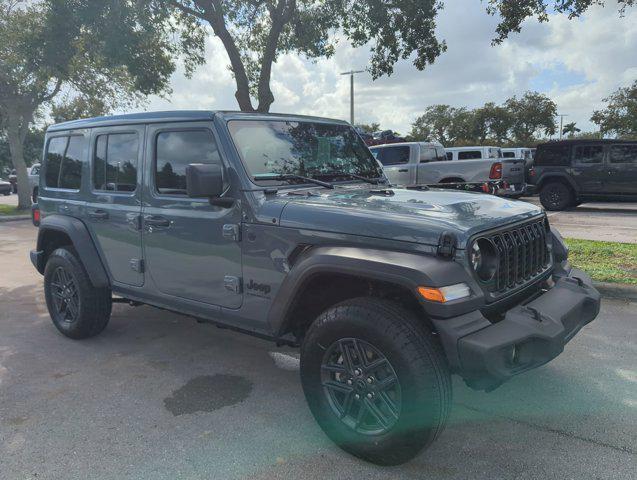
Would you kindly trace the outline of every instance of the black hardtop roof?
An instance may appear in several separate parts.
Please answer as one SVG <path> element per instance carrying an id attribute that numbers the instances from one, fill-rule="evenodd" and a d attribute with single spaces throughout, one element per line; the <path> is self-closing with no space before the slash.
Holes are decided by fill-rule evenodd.
<path id="1" fill-rule="evenodd" d="M 238 119 L 250 119 L 259 120 L 276 118 L 286 120 L 308 120 L 324 122 L 332 122 L 342 124 L 349 124 L 344 121 L 320 117 L 290 114 L 229 111 L 187 110 L 179 110 L 175 111 L 169 111 L 147 112 L 99 117 L 68 121 L 50 126 L 47 131 L 52 132 L 99 127 L 153 123 L 199 121 L 210 121 L 216 116 L 222 116 L 225 120 Z"/>
<path id="2" fill-rule="evenodd" d="M 628 143 L 637 143 L 636 140 L 605 139 L 604 139 L 572 139 L 568 140 L 564 140 L 552 141 L 544 143 L 538 145 L 538 147 L 565 146 L 583 144 L 600 143 L 605 144 Z"/>

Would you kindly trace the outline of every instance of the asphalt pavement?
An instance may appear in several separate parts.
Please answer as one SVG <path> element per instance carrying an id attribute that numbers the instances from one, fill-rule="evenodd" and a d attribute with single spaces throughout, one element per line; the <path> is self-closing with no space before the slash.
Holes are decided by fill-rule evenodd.
<path id="1" fill-rule="evenodd" d="M 354 479 L 634 479 L 637 468 L 637 304 L 605 298 L 600 316 L 573 339 L 563 354 L 548 365 L 518 377 L 491 393 L 473 392 L 455 378 L 453 407 L 448 427 L 433 446 L 411 462 L 400 467 L 381 468 L 353 458 L 333 445 L 316 425 L 304 401 L 299 379 L 297 353 L 255 338 L 199 324 L 190 318 L 144 306 L 114 305 L 111 323 L 99 337 L 82 341 L 69 340 L 58 333 L 50 322 L 43 298 L 42 279 L 27 259 L 37 231 L 25 221 L 0 224 L 0 479 L 62 479 Z"/>

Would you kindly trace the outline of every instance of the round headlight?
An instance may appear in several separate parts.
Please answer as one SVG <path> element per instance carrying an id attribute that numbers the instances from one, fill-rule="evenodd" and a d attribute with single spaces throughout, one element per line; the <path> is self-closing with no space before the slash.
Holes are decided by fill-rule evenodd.
<path id="1" fill-rule="evenodd" d="M 491 280 L 494 276 L 496 272 L 498 259 L 496 249 L 493 243 L 489 240 L 485 238 L 481 238 L 474 242 L 471 248 L 470 259 L 472 267 L 481 280 L 486 282 Z"/>

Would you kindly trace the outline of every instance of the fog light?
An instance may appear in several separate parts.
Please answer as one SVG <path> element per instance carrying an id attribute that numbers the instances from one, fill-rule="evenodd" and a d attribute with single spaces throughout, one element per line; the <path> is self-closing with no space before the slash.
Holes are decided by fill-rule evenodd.
<path id="1" fill-rule="evenodd" d="M 471 291 L 469 287 L 465 282 L 445 287 L 423 287 L 425 286 L 418 287 L 418 291 L 421 296 L 427 300 L 440 303 L 444 303 L 468 297 L 471 295 Z"/>

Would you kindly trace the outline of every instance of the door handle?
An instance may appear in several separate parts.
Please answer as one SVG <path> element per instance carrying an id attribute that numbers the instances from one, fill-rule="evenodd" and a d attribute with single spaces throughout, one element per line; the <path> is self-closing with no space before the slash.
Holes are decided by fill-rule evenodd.
<path id="1" fill-rule="evenodd" d="M 144 221 L 146 225 L 156 227 L 169 227 L 171 223 L 167 218 L 160 216 L 149 215 L 144 217 Z"/>
<path id="2" fill-rule="evenodd" d="M 409 171 L 408 169 L 399 169 L 398 172 L 401 173 L 405 173 Z"/>
<path id="3" fill-rule="evenodd" d="M 107 219 L 109 216 L 108 212 L 104 210 L 98 209 L 99 210 L 90 211 L 89 210 L 88 215 L 90 218 L 103 220 L 103 219 Z"/>

